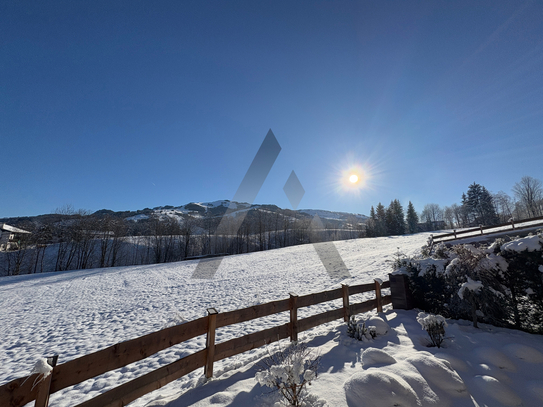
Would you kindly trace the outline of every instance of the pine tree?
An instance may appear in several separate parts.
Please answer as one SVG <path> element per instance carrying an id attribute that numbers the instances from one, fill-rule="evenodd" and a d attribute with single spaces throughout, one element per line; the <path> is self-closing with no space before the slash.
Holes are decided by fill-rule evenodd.
<path id="1" fill-rule="evenodd" d="M 417 226 L 419 222 L 419 219 L 414 207 L 411 201 L 410 200 L 408 205 L 407 212 L 407 227 L 408 233 L 416 233 L 417 231 Z"/>
<path id="2" fill-rule="evenodd" d="M 387 235 L 401 235 L 405 233 L 405 222 L 403 209 L 398 199 L 394 199 L 389 206 L 386 211 L 386 219 Z"/>
<path id="3" fill-rule="evenodd" d="M 486 188 L 476 183 L 472 183 L 468 188 L 467 195 L 463 193 L 462 200 L 462 205 L 465 211 L 468 222 L 476 225 L 479 224 L 490 225 L 497 224 L 499 221 L 493 201 L 492 196 Z"/>
<path id="4" fill-rule="evenodd" d="M 375 236 L 386 236 L 387 232 L 386 223 L 386 212 L 384 206 L 379 202 L 376 208 L 376 232 Z"/>
<path id="5" fill-rule="evenodd" d="M 375 212 L 373 205 L 370 210 L 370 217 L 367 221 L 366 226 L 366 236 L 369 237 L 375 237 L 376 235 L 376 226 L 377 220 Z"/>

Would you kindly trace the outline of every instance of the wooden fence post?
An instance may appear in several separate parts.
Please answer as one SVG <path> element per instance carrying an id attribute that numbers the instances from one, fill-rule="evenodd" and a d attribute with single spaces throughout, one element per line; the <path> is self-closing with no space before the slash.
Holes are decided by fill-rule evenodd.
<path id="1" fill-rule="evenodd" d="M 481 224 L 478 226 L 480 227 L 481 235 L 483 235 L 484 234 L 483 229 L 483 225 Z"/>
<path id="2" fill-rule="evenodd" d="M 455 240 L 457 238 L 456 229 L 453 229 Z"/>
<path id="3" fill-rule="evenodd" d="M 53 371 L 51 371 L 47 377 L 43 378 L 41 382 L 39 383 L 35 403 L 35 407 L 48 407 L 49 398 L 50 394 L 50 387 Z M 54 357 L 47 358 L 47 362 L 51 367 L 55 368 L 58 360 L 58 355 L 52 356 Z"/>
<path id="4" fill-rule="evenodd" d="M 213 367 L 215 352 L 215 340 L 216 322 L 216 318 L 218 311 L 214 308 L 207 308 L 208 316 L 208 330 L 206 342 L 207 355 L 206 364 L 204 368 L 204 373 L 207 379 L 213 377 Z"/>
<path id="5" fill-rule="evenodd" d="M 294 293 L 290 293 L 290 337 L 291 341 L 297 341 L 298 339 L 297 313 L 297 305 L 298 295 Z"/>
<path id="6" fill-rule="evenodd" d="M 344 322 L 348 322 L 350 317 L 351 311 L 350 313 L 349 294 L 349 286 L 345 284 L 342 284 L 343 303 L 344 313 Z"/>
<path id="7" fill-rule="evenodd" d="M 377 307 L 377 312 L 379 313 L 383 312 L 381 296 L 381 280 L 376 279 L 374 280 L 375 284 L 375 288 Z"/>
<path id="8" fill-rule="evenodd" d="M 409 310 L 414 308 L 415 302 L 412 294 L 409 287 L 409 282 L 407 276 L 402 274 L 389 274 L 389 277 L 393 309 L 402 309 Z"/>
<path id="9" fill-rule="evenodd" d="M 515 226 L 513 218 L 511 218 L 510 221 L 511 224 L 513 229 L 515 229 Z"/>

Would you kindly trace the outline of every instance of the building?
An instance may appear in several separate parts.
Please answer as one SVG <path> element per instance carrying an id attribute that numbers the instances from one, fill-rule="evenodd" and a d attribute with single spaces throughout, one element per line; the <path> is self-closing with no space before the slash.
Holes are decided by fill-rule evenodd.
<path id="1" fill-rule="evenodd" d="M 0 251 L 17 250 L 19 249 L 19 243 L 23 235 L 32 233 L 22 229 L 8 225 L 4 223 L 0 223 Z"/>

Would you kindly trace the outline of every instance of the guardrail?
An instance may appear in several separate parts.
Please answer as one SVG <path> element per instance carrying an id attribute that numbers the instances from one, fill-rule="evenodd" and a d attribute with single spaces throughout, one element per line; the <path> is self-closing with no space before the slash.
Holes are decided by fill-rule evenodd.
<path id="1" fill-rule="evenodd" d="M 525 223 L 543 220 L 543 216 L 521 220 L 516 223 L 511 219 L 510 222 L 491 226 L 486 226 L 480 225 L 479 227 L 458 231 L 454 230 L 453 233 L 449 233 L 435 236 L 432 236 L 432 243 L 448 242 L 472 236 L 464 236 L 476 232 L 480 232 L 480 235 L 487 235 L 499 233 L 502 233 L 513 230 L 518 231 L 536 227 L 543 226 L 543 222 L 528 225 L 524 225 Z M 499 229 L 501 230 L 490 231 L 493 229 Z"/>
<path id="2" fill-rule="evenodd" d="M 48 407 L 49 395 L 107 372 L 146 358 L 160 351 L 198 336 L 207 334 L 206 348 L 114 388 L 80 404 L 76 407 L 104 407 L 123 406 L 150 392 L 155 390 L 203 366 L 205 377 L 212 377 L 214 362 L 290 337 L 291 341 L 296 341 L 299 333 L 328 322 L 343 318 L 346 322 L 350 315 L 369 311 L 375 308 L 382 313 L 382 306 L 392 303 L 392 295 L 381 296 L 381 288 L 390 288 L 390 281 L 382 282 L 376 279 L 373 283 L 352 286 L 344 285 L 337 289 L 301 296 L 291 293 L 289 298 L 232 311 L 220 313 L 213 308 L 208 309 L 208 315 L 204 317 L 117 344 L 53 367 L 51 374 L 37 386 L 32 385 L 38 378 L 37 374 L 17 379 L 0 386 L 0 407 L 20 407 L 35 400 L 35 407 Z M 288 323 L 215 344 L 215 331 L 219 328 L 287 311 L 291 312 Z M 342 307 L 298 320 L 298 309 L 338 299 L 344 300 Z M 375 290 L 377 298 L 360 303 L 350 304 L 350 296 Z"/>

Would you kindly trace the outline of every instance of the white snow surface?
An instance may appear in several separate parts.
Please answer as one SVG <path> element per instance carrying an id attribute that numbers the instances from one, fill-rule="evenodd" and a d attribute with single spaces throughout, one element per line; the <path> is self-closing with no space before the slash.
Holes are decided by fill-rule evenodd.
<path id="1" fill-rule="evenodd" d="M 526 250 L 530 252 L 537 250 L 540 250 L 542 245 L 542 241 L 538 235 L 529 236 L 522 238 L 506 243 L 500 247 L 502 251 L 508 250 L 511 251 L 521 252 Z"/>
<path id="2" fill-rule="evenodd" d="M 372 282 L 375 277 L 387 280 L 396 249 L 412 256 L 427 241 L 428 234 L 334 242 L 353 278 L 331 281 L 311 244 L 224 258 L 214 280 L 191 279 L 197 261 L 9 277 L 0 278 L 0 384 L 29 374 L 38 359 L 58 353 L 60 363 L 157 330 L 205 315 L 206 308 L 214 307 L 223 312 L 287 297 L 290 291 L 300 295 L 339 287 L 340 283 L 355 284 Z M 350 407 L 359 406 L 543 406 L 543 338 L 539 336 L 480 324 L 480 329 L 473 328 L 468 321 L 448 321 L 444 348 L 427 348 L 428 338 L 416 320 L 417 311 L 392 311 L 388 305 L 383 314 L 367 313 L 385 327 L 374 341 L 360 342 L 346 336 L 346 324 L 339 320 L 300 334 L 300 339 L 322 356 L 318 376 L 309 388 L 308 406 Z M 213 380 L 204 380 L 202 368 L 136 401 L 130 406 L 169 407 L 202 406 L 273 406 L 281 397 L 255 381 L 259 361 L 282 346 L 288 346 L 287 340 L 216 362 Z M 50 403 L 52 407 L 73 406 L 125 382 L 205 347 L 205 337 L 201 336 L 130 365 L 53 394 Z M 284 313 L 217 330 L 217 343 L 286 322 L 289 316 Z M 299 310 L 299 318 L 341 306 L 339 301 Z M 374 297 L 371 293 L 352 297 L 352 302 Z"/>
<path id="3" fill-rule="evenodd" d="M 467 282 L 463 283 L 458 292 L 458 296 L 462 299 L 464 298 L 464 294 L 466 290 L 467 290 L 471 291 L 475 293 L 479 292 L 482 287 L 483 289 L 483 285 L 481 281 L 477 281 L 473 280 L 469 277 L 467 277 Z"/>

